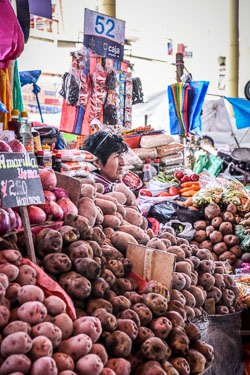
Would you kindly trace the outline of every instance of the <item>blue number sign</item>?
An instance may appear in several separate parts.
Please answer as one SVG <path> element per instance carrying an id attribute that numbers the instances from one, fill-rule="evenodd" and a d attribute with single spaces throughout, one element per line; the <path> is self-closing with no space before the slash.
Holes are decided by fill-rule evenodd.
<path id="1" fill-rule="evenodd" d="M 123 60 L 125 37 L 125 22 L 109 16 L 92 11 L 88 9 L 85 9 L 84 24 L 84 45 L 92 50 L 94 54 L 101 56 L 119 60 Z"/>

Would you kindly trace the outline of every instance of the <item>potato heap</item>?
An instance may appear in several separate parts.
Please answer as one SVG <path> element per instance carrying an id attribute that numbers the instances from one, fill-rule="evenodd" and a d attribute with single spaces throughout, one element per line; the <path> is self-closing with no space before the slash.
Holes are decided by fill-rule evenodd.
<path id="1" fill-rule="evenodd" d="M 208 249 L 202 249 L 194 244 L 189 245 L 188 241 L 184 239 L 176 238 L 173 227 L 165 227 L 164 232 L 160 234 L 159 239 L 155 238 L 150 241 L 154 241 L 154 247 L 157 247 L 160 241 L 164 241 L 165 246 L 169 240 L 171 246 L 167 245 L 167 251 L 176 255 L 176 264 L 175 271 L 173 275 L 171 298 L 169 305 L 172 309 L 179 312 L 183 318 L 191 320 L 202 315 L 203 308 L 207 313 L 214 314 L 226 314 L 241 310 L 241 304 L 238 299 L 239 290 L 236 286 L 234 281 L 231 276 L 226 274 L 224 263 L 221 261 L 215 261 L 211 253 Z"/>
<path id="2" fill-rule="evenodd" d="M 194 227 L 196 230 L 193 243 L 197 245 L 200 248 L 207 248 L 212 253 L 214 260 L 226 261 L 235 268 L 239 268 L 242 262 L 241 258 L 242 254 L 242 250 L 239 244 L 239 240 L 235 234 L 235 224 L 239 224 L 240 218 L 237 213 L 237 207 L 233 204 L 229 204 L 223 213 L 217 204 L 209 204 L 205 209 L 205 221 L 199 220 L 194 223 Z"/>

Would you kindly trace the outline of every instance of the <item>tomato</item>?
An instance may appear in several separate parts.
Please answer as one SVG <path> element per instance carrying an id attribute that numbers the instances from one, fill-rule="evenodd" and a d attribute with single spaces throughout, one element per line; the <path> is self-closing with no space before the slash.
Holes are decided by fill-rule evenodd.
<path id="1" fill-rule="evenodd" d="M 152 197 L 152 193 L 148 190 L 142 189 L 140 191 L 140 195 L 143 196 Z"/>
<path id="2" fill-rule="evenodd" d="M 156 197 L 166 197 L 171 195 L 167 192 L 162 192 Z"/>
<path id="3" fill-rule="evenodd" d="M 179 195 L 179 189 L 175 187 L 170 187 L 169 190 L 169 194 L 172 196 Z"/>
<path id="4" fill-rule="evenodd" d="M 182 183 L 186 182 L 190 182 L 191 180 L 189 176 L 185 175 L 180 181 Z"/>
<path id="5" fill-rule="evenodd" d="M 180 171 L 176 171 L 174 174 L 175 177 L 180 181 L 182 179 L 184 175 L 183 171 L 179 170 Z"/>

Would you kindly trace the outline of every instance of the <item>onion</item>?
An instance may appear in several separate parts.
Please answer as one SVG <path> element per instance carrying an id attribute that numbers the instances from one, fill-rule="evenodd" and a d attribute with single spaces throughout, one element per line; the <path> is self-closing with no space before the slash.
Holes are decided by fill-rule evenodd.
<path id="1" fill-rule="evenodd" d="M 54 193 L 50 191 L 46 190 L 44 190 L 44 195 L 46 203 L 48 200 L 48 202 L 51 201 L 56 201 L 56 197 Z"/>
<path id="2" fill-rule="evenodd" d="M 4 141 L 0 140 L 0 152 L 12 152 L 12 150 L 10 146 Z"/>
<path id="3" fill-rule="evenodd" d="M 4 209 L 0 209 L 0 235 L 2 235 L 6 233 L 10 230 L 10 219 L 9 215 Z"/>
<path id="4" fill-rule="evenodd" d="M 27 153 L 25 152 L 27 152 L 24 146 L 19 140 L 15 139 L 12 139 L 14 140 L 8 142 L 8 144 L 11 148 L 13 152 Z"/>
<path id="5" fill-rule="evenodd" d="M 56 187 L 53 191 L 53 192 L 55 195 L 57 200 L 63 198 L 69 198 L 67 191 L 65 189 L 58 187 Z"/>
<path id="6" fill-rule="evenodd" d="M 76 206 L 74 204 L 69 198 L 63 198 L 57 201 L 58 205 L 62 208 L 64 214 L 64 218 L 67 214 L 72 214 L 76 215 L 78 214 L 78 210 Z"/>
<path id="7" fill-rule="evenodd" d="M 36 206 L 30 205 L 32 206 L 28 206 L 28 211 L 30 222 L 30 224 L 38 224 L 43 223 L 46 219 L 46 215 L 44 211 L 40 208 Z"/>
<path id="8" fill-rule="evenodd" d="M 62 208 L 55 202 L 54 201 L 50 201 L 48 204 L 48 205 L 50 209 L 50 214 L 51 214 L 53 219 L 56 220 L 62 220 L 64 216 L 64 212 Z"/>
<path id="9" fill-rule="evenodd" d="M 22 228 L 22 221 L 21 217 L 18 212 L 15 212 L 16 220 L 16 229 Z"/>
<path id="10" fill-rule="evenodd" d="M 42 184 L 44 190 L 47 190 L 52 191 L 55 189 L 57 182 L 56 176 L 54 171 L 52 169 L 48 169 L 44 168 L 46 169 L 40 169 L 39 171 Z"/>
<path id="11" fill-rule="evenodd" d="M 17 221 L 15 213 L 11 208 L 6 208 L 5 211 L 9 214 L 10 222 L 10 228 L 12 229 L 16 229 L 17 223 Z"/>

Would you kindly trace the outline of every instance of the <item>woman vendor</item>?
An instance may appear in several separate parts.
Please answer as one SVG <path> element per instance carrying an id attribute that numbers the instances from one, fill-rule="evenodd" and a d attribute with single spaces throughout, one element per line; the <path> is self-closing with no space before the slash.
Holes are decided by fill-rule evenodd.
<path id="1" fill-rule="evenodd" d="M 97 172 L 94 172 L 93 175 L 96 183 L 100 183 L 104 185 L 105 193 L 111 192 L 115 184 L 122 181 L 124 164 L 123 154 L 128 152 L 128 148 L 127 144 L 123 141 L 122 137 L 117 134 L 107 132 L 103 131 L 98 131 L 85 139 L 84 143 L 82 148 L 96 156 L 96 160 L 94 163 L 97 168 Z"/>

